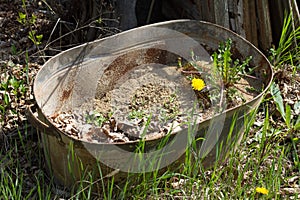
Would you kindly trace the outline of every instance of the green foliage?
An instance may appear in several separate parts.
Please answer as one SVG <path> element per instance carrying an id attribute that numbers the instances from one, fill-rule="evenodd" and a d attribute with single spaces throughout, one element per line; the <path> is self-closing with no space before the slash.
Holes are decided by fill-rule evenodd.
<path id="1" fill-rule="evenodd" d="M 12 76 L 7 76 L 9 77 L 5 80 L 2 80 L 0 83 L 0 102 L 1 102 L 0 107 L 0 111 L 3 116 L 10 107 L 12 94 L 17 100 L 19 97 L 24 96 L 27 90 L 24 80 L 18 80 L 16 77 Z"/>
<path id="2" fill-rule="evenodd" d="M 25 13 L 21 12 L 18 13 L 19 17 L 17 19 L 18 22 L 24 25 L 26 24 L 27 20 L 27 15 Z"/>
<path id="3" fill-rule="evenodd" d="M 293 20 L 292 13 L 291 14 L 285 16 L 283 27 L 281 34 L 280 40 L 277 48 L 274 47 L 270 49 L 270 51 L 271 55 L 269 59 L 273 64 L 275 68 L 275 69 L 279 69 L 283 64 L 289 64 L 294 67 L 295 71 L 297 69 L 296 68 L 300 66 L 300 48 L 299 44 L 300 36 L 300 27 L 295 26 L 295 24 Z"/>
<path id="4" fill-rule="evenodd" d="M 11 50 L 12 55 L 16 56 L 17 55 L 22 52 L 20 51 L 18 51 L 16 46 L 13 44 L 12 43 Z"/>
<path id="5" fill-rule="evenodd" d="M 238 98 L 241 99 L 241 100 L 244 104 L 246 101 L 244 97 L 238 89 L 235 88 L 237 87 L 229 87 L 228 89 L 227 87 L 226 94 L 227 99 L 229 102 L 233 102 L 234 100 L 234 99 Z"/>
<path id="6" fill-rule="evenodd" d="M 30 29 L 28 33 L 28 37 L 36 46 L 40 45 L 42 40 L 43 36 L 42 34 L 37 34 L 36 28 L 36 24 L 37 16 L 33 14 L 29 17 L 27 12 L 26 5 L 26 1 L 24 0 L 22 0 L 23 5 L 22 6 L 23 10 L 24 8 L 25 13 L 21 12 L 18 13 L 18 16 L 17 21 L 23 25 L 29 28 Z M 35 29 L 31 28 L 34 27 Z"/>
<path id="7" fill-rule="evenodd" d="M 270 91 L 272 95 L 275 102 L 277 108 L 284 120 L 285 120 L 285 112 L 284 108 L 283 99 L 279 88 L 277 84 L 273 83 L 270 88 Z"/>
<path id="8" fill-rule="evenodd" d="M 218 77 L 222 77 L 223 82 L 225 86 L 229 86 L 232 85 L 241 79 L 242 75 L 246 74 L 246 69 L 249 65 L 249 63 L 252 58 L 251 56 L 247 58 L 243 61 L 242 62 L 238 59 L 233 60 L 231 50 L 232 45 L 232 41 L 233 40 L 229 39 L 227 41 L 220 43 L 219 47 L 217 51 L 213 53 L 212 58 L 213 56 L 213 67 L 214 67 L 213 71 L 213 75 L 217 76 Z"/>
<path id="9" fill-rule="evenodd" d="M 204 79 L 206 86 L 204 92 L 209 90 L 208 96 L 210 105 L 215 105 L 216 110 L 219 112 L 226 107 L 224 104 L 225 100 L 230 103 L 228 107 L 236 102 L 244 102 L 246 101 L 242 93 L 243 91 L 239 89 L 236 85 L 242 78 L 249 75 L 253 72 L 253 68 L 249 67 L 252 56 L 247 57 L 241 60 L 236 58 L 233 54 L 233 43 L 230 38 L 225 41 L 220 43 L 218 49 L 212 53 L 212 64 L 204 62 L 200 60 L 192 53 L 192 61 L 185 65 L 182 64 L 181 59 L 178 59 L 178 64 L 179 68 L 183 67 L 187 79 L 191 80 L 195 77 L 200 77 Z M 247 92 L 252 92 L 256 89 L 252 87 L 246 87 Z"/>
<path id="10" fill-rule="evenodd" d="M 26 13 L 20 12 L 19 11 L 17 21 L 22 24 L 28 26 L 32 25 L 36 25 L 35 22 L 36 24 L 37 16 L 33 14 L 32 13 L 31 17 L 28 17 Z"/>
<path id="11" fill-rule="evenodd" d="M 94 21 L 100 25 L 103 23 L 103 20 L 100 16 L 97 20 Z"/>
<path id="12" fill-rule="evenodd" d="M 28 36 L 28 38 L 36 45 L 40 45 L 42 40 L 43 36 L 42 34 L 38 35 L 36 35 L 36 31 L 34 30 L 31 31 L 29 31 Z"/>
<path id="13" fill-rule="evenodd" d="M 132 119 L 130 120 L 135 119 L 141 119 L 145 117 L 146 115 L 146 113 L 142 110 L 134 110 L 136 109 L 132 110 L 131 113 L 130 111 L 128 115 L 129 119 Z"/>
<path id="14" fill-rule="evenodd" d="M 299 113 L 300 105 L 300 101 L 296 102 L 294 105 L 294 111 L 298 113 L 298 118 L 295 120 L 292 119 L 292 117 L 291 106 L 288 104 L 284 105 L 283 99 L 279 88 L 277 84 L 273 83 L 271 86 L 270 91 L 276 105 L 276 107 L 284 121 L 286 125 L 290 132 L 297 131 L 295 130 L 300 130 L 300 118 Z"/>
<path id="15" fill-rule="evenodd" d="M 109 118 L 104 116 L 104 115 L 98 112 L 94 111 L 94 112 L 85 116 L 85 119 L 87 123 L 96 125 L 97 126 L 101 127 L 103 124 L 105 122 L 109 120 Z"/>

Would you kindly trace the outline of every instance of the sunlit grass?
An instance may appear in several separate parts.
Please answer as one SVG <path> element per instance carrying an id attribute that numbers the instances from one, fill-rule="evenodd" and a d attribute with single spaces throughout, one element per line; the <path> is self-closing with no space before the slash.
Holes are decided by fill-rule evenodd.
<path id="1" fill-rule="evenodd" d="M 283 26 L 281 34 L 280 40 L 277 47 L 271 49 L 271 53 L 270 60 L 276 69 L 280 69 L 284 64 L 288 64 L 292 66 L 297 70 L 297 66 L 299 70 L 300 58 L 300 46 L 299 42 L 300 38 L 300 27 L 295 25 L 297 24 L 293 21 L 293 19 L 292 14 L 290 14 L 285 17 Z"/>

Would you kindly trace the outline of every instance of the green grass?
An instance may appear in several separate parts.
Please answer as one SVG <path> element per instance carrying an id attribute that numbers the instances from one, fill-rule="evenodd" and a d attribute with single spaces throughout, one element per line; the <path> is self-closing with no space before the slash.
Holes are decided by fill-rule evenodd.
<path id="1" fill-rule="evenodd" d="M 230 152 L 229 159 L 221 165 L 215 165 L 209 170 L 202 168 L 200 160 L 191 163 L 192 150 L 187 151 L 185 162 L 178 171 L 167 171 L 161 174 L 156 171 L 150 173 L 134 174 L 129 174 L 126 181 L 121 184 L 115 182 L 112 177 L 107 183 L 100 179 L 94 180 L 92 174 L 86 173 L 83 179 L 74 185 L 77 185 L 70 190 L 66 190 L 55 185 L 52 180 L 45 172 L 45 160 L 42 150 L 38 145 L 35 133 L 20 132 L 14 137 L 8 139 L 9 151 L 1 150 L 1 162 L 0 197 L 3 199 L 51 199 L 58 197 L 76 199 L 89 199 L 93 196 L 105 199 L 126 199 L 130 198 L 137 199 L 177 198 L 178 197 L 199 199 L 199 198 L 226 199 L 230 198 L 235 199 L 246 198 L 255 199 L 259 197 L 273 198 L 278 199 L 287 198 L 280 191 L 282 186 L 287 184 L 288 179 L 300 173 L 299 164 L 299 159 L 296 155 L 299 147 L 299 141 L 294 141 L 290 143 L 282 144 L 273 139 L 278 133 L 282 134 L 285 127 L 274 128 L 270 123 L 268 116 L 269 115 L 267 102 L 264 102 L 262 108 L 265 114 L 263 123 L 259 128 L 252 125 L 255 121 L 255 118 L 247 119 L 248 125 L 243 140 L 237 151 Z M 266 187 L 269 191 L 269 195 L 264 195 L 255 192 L 255 187 Z M 100 183 L 99 190 L 95 194 L 92 188 Z M 70 159 L 74 160 L 74 152 L 70 152 Z M 63 192 L 57 193 L 57 188 Z M 298 168 L 296 164 L 298 161 Z"/>
<path id="2" fill-rule="evenodd" d="M 300 49 L 299 43 L 300 37 L 300 27 L 295 25 L 296 24 L 293 20 L 293 18 L 291 14 L 285 17 L 282 31 L 279 43 L 277 47 L 278 48 L 271 48 L 271 53 L 270 60 L 274 66 L 275 69 L 280 69 L 284 64 L 288 64 L 293 66 L 296 71 L 297 69 L 297 65 L 299 65 L 300 59 L 300 53 L 299 49 Z"/>
<path id="3" fill-rule="evenodd" d="M 299 178 L 300 170 L 299 154 L 300 150 L 300 135 L 297 124 L 298 120 L 292 118 L 290 113 L 293 108 L 282 103 L 274 88 L 272 92 L 266 96 L 258 110 L 245 120 L 245 132 L 241 143 L 237 149 L 229 152 L 228 159 L 220 164 L 217 163 L 209 169 L 203 168 L 201 161 L 195 154 L 195 143 L 186 151 L 184 162 L 175 170 L 170 169 L 160 173 L 156 170 L 150 173 L 130 174 L 120 183 L 112 177 L 95 178 L 91 172 L 82 169 L 82 179 L 74 184 L 72 188 L 64 188 L 54 183 L 53 177 L 48 174 L 46 169 L 47 161 L 41 145 L 41 139 L 34 128 L 25 122 L 18 126 L 19 130 L 10 134 L 1 134 L 0 165 L 0 199 L 56 199 L 60 198 L 73 199 L 196 199 L 277 199 L 300 198 L 299 189 L 300 182 Z M 288 17 L 285 22 L 282 39 L 278 49 L 274 50 L 272 59 L 276 70 L 281 70 L 285 64 L 291 65 L 296 72 L 299 61 L 299 46 L 293 42 L 299 39 L 300 29 L 290 31 L 292 20 Z M 266 195 L 255 192 L 257 187 L 264 187 L 270 192 Z M 74 161 L 76 156 L 71 143 L 70 147 L 69 158 Z M 97 163 L 99 173 L 101 174 L 101 166 Z M 142 142 L 139 150 L 145 149 Z M 14 78 L 10 84 L 18 83 Z M 28 64 L 25 72 L 28 78 Z M 72 172 L 72 162 L 68 167 Z M 20 87 L 11 87 L 12 90 Z M 8 88 L 1 90 L 7 92 Z M 276 83 L 281 82 L 277 78 Z M 291 52 L 286 50 L 292 48 Z"/>

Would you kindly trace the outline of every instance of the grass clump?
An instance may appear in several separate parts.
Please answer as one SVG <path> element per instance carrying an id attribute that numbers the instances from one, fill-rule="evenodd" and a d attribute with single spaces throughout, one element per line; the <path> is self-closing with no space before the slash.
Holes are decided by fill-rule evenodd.
<path id="1" fill-rule="evenodd" d="M 219 47 L 217 51 L 213 53 L 212 58 L 213 56 L 213 73 L 212 75 L 216 77 L 216 81 L 218 77 L 222 77 L 223 84 L 227 87 L 231 86 L 235 83 L 240 80 L 243 75 L 246 74 L 246 69 L 249 65 L 249 61 L 253 58 L 250 56 L 243 61 L 242 62 L 238 59 L 233 59 L 231 50 L 232 46 L 232 41 L 233 40 L 229 39 L 227 41 L 220 43 Z"/>
<path id="2" fill-rule="evenodd" d="M 270 51 L 271 54 L 269 58 L 273 65 L 275 69 L 275 70 L 279 70 L 285 65 L 289 65 L 293 67 L 293 73 L 300 69 L 299 67 L 300 65 L 300 48 L 299 44 L 300 36 L 300 27 L 296 25 L 293 19 L 292 13 L 291 13 L 285 17 L 280 39 L 277 48 L 275 47 L 271 48 Z"/>

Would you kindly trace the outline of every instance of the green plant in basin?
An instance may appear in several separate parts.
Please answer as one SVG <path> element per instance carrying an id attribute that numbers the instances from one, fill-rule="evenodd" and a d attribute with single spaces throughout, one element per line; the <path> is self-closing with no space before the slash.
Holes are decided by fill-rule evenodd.
<path id="1" fill-rule="evenodd" d="M 222 77 L 223 84 L 227 87 L 232 85 L 240 80 L 242 76 L 246 74 L 246 70 L 252 58 L 251 56 L 247 57 L 244 61 L 240 61 L 239 59 L 233 59 L 231 50 L 232 48 L 232 41 L 233 40 L 229 39 L 224 42 L 221 42 L 217 51 L 212 54 L 213 62 L 213 76 Z"/>

